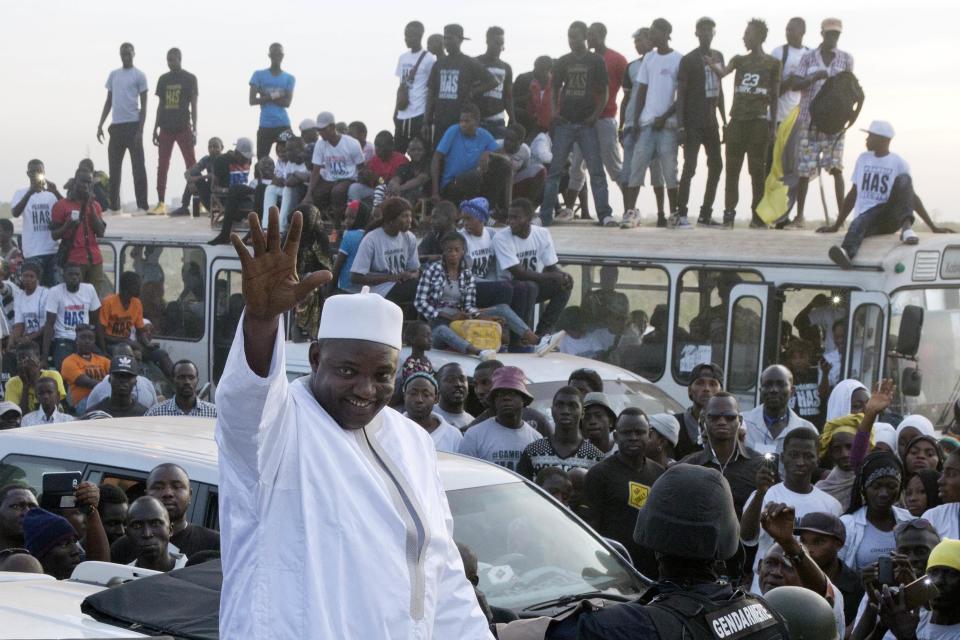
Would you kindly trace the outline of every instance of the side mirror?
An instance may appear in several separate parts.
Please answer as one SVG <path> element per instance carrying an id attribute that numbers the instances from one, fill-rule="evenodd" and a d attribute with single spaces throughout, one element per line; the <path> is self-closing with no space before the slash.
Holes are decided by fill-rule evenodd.
<path id="1" fill-rule="evenodd" d="M 919 396 L 921 392 L 922 382 L 922 375 L 917 367 L 908 367 L 902 370 L 901 386 L 900 390 L 904 396 L 915 397 Z"/>
<path id="2" fill-rule="evenodd" d="M 901 321 L 897 341 L 897 352 L 902 355 L 910 357 L 915 356 L 919 348 L 922 330 L 924 315 L 924 308 L 914 305 L 907 305 L 903 310 L 901 317 Z"/>

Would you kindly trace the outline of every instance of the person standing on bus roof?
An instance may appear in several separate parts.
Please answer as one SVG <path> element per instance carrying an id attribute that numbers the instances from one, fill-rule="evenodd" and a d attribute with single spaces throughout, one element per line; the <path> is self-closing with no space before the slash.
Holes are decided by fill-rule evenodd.
<path id="1" fill-rule="evenodd" d="M 295 77 L 281 68 L 284 57 L 284 47 L 279 43 L 274 42 L 269 47 L 268 56 L 271 62 L 270 67 L 255 71 L 249 80 L 249 102 L 250 106 L 259 105 L 260 109 L 259 127 L 257 133 L 257 159 L 268 156 L 274 143 L 282 132 L 290 128 L 290 122 L 287 110 L 291 104 L 295 86 Z"/>
<path id="2" fill-rule="evenodd" d="M 919 197 L 914 191 L 909 166 L 899 155 L 889 151 L 894 129 L 890 122 L 874 120 L 866 130 L 866 150 L 857 159 L 850 189 L 835 223 L 816 229 L 821 233 L 837 232 L 852 211 L 854 219 L 841 244 L 832 246 L 828 254 L 831 260 L 844 269 L 849 269 L 864 239 L 872 235 L 888 234 L 899 230 L 901 242 L 913 246 L 920 240 L 912 228 L 914 210 L 934 233 L 952 233 L 952 230 L 934 224 Z"/>

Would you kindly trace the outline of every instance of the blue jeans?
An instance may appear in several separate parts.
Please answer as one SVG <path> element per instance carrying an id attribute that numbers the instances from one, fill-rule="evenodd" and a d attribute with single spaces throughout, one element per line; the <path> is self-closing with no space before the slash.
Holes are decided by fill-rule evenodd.
<path id="1" fill-rule="evenodd" d="M 607 180 L 601 156 L 599 139 L 595 128 L 584 124 L 562 123 L 555 126 L 553 132 L 553 157 L 546 181 L 543 202 L 539 211 L 542 223 L 545 227 L 552 222 L 556 205 L 561 177 L 567 169 L 567 162 L 574 144 L 578 144 L 587 165 L 597 218 L 602 221 L 613 213 L 609 204 Z"/>
<path id="2" fill-rule="evenodd" d="M 76 352 L 76 343 L 74 340 L 64 339 L 54 339 L 52 342 L 52 355 L 54 363 L 54 368 L 58 371 L 60 370 L 63 360 L 70 355 Z"/>
<path id="3" fill-rule="evenodd" d="M 866 237 L 874 235 L 889 234 L 911 226 L 913 221 L 914 194 L 911 177 L 906 174 L 901 174 L 895 178 L 888 201 L 882 204 L 878 204 L 857 216 L 850 225 L 841 245 L 851 259 L 856 255 L 863 241 Z"/>
<path id="4" fill-rule="evenodd" d="M 677 129 L 667 126 L 659 130 L 654 130 L 651 125 L 641 127 L 640 135 L 631 162 L 631 174 L 628 178 L 628 186 L 633 188 L 644 186 L 644 175 L 653 161 L 659 159 L 660 164 L 666 187 L 671 190 L 678 187 L 678 140 Z"/>

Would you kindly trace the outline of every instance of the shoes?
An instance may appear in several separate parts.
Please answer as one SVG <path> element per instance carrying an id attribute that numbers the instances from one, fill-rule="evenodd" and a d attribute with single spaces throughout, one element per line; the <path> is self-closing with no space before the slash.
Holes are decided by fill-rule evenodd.
<path id="1" fill-rule="evenodd" d="M 607 215 L 601 222 L 601 226 L 606 227 L 617 227 L 618 223 L 614 219 L 612 215 Z"/>
<path id="2" fill-rule="evenodd" d="M 903 243 L 907 245 L 915 245 L 919 243 L 919 238 L 915 232 L 910 228 L 906 228 L 901 233 L 900 238 Z"/>
<path id="3" fill-rule="evenodd" d="M 159 202 L 154 208 L 147 211 L 147 215 L 168 215 L 167 205 L 163 202 Z"/>
<path id="4" fill-rule="evenodd" d="M 624 214 L 620 226 L 621 229 L 635 228 L 640 223 L 640 213 L 635 209 L 629 209 Z"/>
<path id="5" fill-rule="evenodd" d="M 498 353 L 496 350 L 491 349 L 487 349 L 480 352 L 477 357 L 482 361 L 486 361 L 494 359 L 497 357 Z"/>
<path id="6" fill-rule="evenodd" d="M 230 243 L 230 239 L 229 236 L 225 236 L 221 234 L 207 242 L 207 244 L 213 246 L 213 245 L 226 244 Z"/>
<path id="7" fill-rule="evenodd" d="M 189 209 L 185 207 L 180 207 L 168 213 L 169 217 L 177 217 L 190 216 L 191 214 Z"/>
<path id="8" fill-rule="evenodd" d="M 724 211 L 723 218 L 722 226 L 726 229 L 733 230 L 735 224 L 736 211 Z"/>
<path id="9" fill-rule="evenodd" d="M 693 228 L 689 221 L 687 216 L 676 215 L 672 216 L 670 220 L 672 229 L 683 230 L 692 230 Z"/>
<path id="10" fill-rule="evenodd" d="M 574 213 L 570 208 L 563 207 L 555 214 L 554 219 L 555 222 L 567 222 L 571 221 L 575 218 Z"/>
<path id="11" fill-rule="evenodd" d="M 852 262 L 846 251 L 842 247 L 835 245 L 828 250 L 828 256 L 832 261 L 843 269 L 852 269 Z"/>
<path id="12" fill-rule="evenodd" d="M 535 350 L 536 355 L 541 357 L 554 350 L 558 347 L 560 342 L 566 334 L 566 331 L 561 330 L 551 334 L 547 334 L 542 337 Z"/>
<path id="13" fill-rule="evenodd" d="M 668 221 L 666 217 L 662 214 L 658 214 L 656 225 L 657 228 L 668 228 Z"/>
<path id="14" fill-rule="evenodd" d="M 749 226 L 749 228 L 754 229 L 769 229 L 768 225 L 755 215 L 751 219 Z"/>
<path id="15" fill-rule="evenodd" d="M 703 218 L 705 217 L 700 217 L 697 222 L 697 226 L 706 228 L 715 229 L 722 228 L 723 224 L 719 222 L 713 221 L 711 217 Z"/>
<path id="16" fill-rule="evenodd" d="M 806 227 L 804 218 L 798 218 L 785 224 L 782 228 L 786 230 L 802 230 Z"/>

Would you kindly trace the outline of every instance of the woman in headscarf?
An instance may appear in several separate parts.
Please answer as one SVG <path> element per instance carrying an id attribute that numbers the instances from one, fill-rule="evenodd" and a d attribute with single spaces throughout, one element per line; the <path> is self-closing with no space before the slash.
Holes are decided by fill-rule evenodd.
<path id="1" fill-rule="evenodd" d="M 854 470 L 859 469 L 867 454 L 872 440 L 877 448 L 889 448 L 891 453 L 896 453 L 896 446 L 893 428 L 886 423 L 878 422 L 877 418 L 892 404 L 895 386 L 892 379 L 884 379 L 880 384 L 875 386 L 874 391 L 864 403 L 860 404 L 860 391 L 856 390 L 850 394 L 852 407 L 860 409 L 862 415 L 853 444 L 850 457 L 851 465 Z"/>
<path id="2" fill-rule="evenodd" d="M 814 485 L 819 489 L 833 496 L 842 505 L 848 505 L 856 474 L 855 470 L 851 464 L 850 459 L 851 450 L 860 420 L 860 416 L 854 414 L 842 417 L 826 423 L 820 439 L 819 457 L 821 462 L 832 466 L 829 474 Z"/>
<path id="3" fill-rule="evenodd" d="M 840 558 L 849 568 L 859 571 L 872 564 L 881 556 L 887 555 L 896 550 L 894 529 L 898 523 L 911 520 L 913 516 L 907 510 L 894 506 L 899 501 L 902 488 L 903 468 L 895 454 L 884 452 L 875 452 L 867 456 L 857 477 L 847 513 L 840 518 L 846 528 L 846 541 L 840 551 Z"/>
<path id="4" fill-rule="evenodd" d="M 898 453 L 902 459 L 905 454 L 906 447 L 916 436 L 924 435 L 936 437 L 935 429 L 930 420 L 919 414 L 913 414 L 903 419 L 897 428 Z"/>
<path id="5" fill-rule="evenodd" d="M 921 517 L 924 512 L 941 504 L 938 485 L 940 473 L 932 469 L 923 469 L 911 476 L 906 484 L 904 492 L 904 505 L 914 517 Z"/>
<path id="6" fill-rule="evenodd" d="M 911 439 L 905 448 L 903 460 L 905 471 L 908 477 L 924 469 L 932 469 L 938 471 L 942 471 L 944 456 L 939 443 L 936 438 L 924 434 Z"/>
<path id="7" fill-rule="evenodd" d="M 830 395 L 828 402 L 826 420 L 831 421 L 847 415 L 862 413 L 866 404 L 870 397 L 869 391 L 860 381 L 853 379 L 846 379 L 839 382 L 834 388 Z"/>

